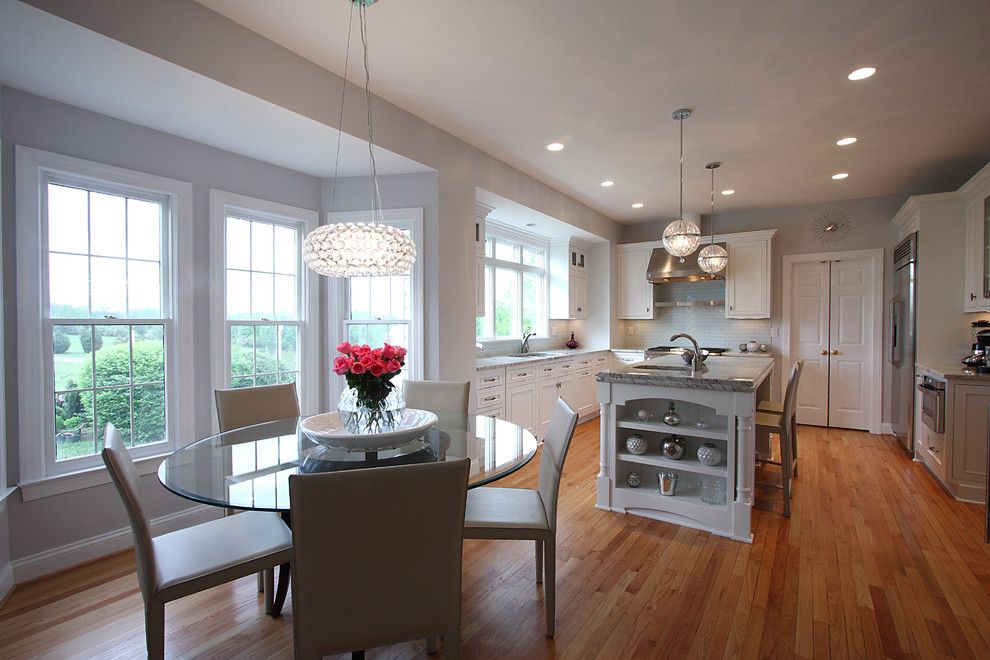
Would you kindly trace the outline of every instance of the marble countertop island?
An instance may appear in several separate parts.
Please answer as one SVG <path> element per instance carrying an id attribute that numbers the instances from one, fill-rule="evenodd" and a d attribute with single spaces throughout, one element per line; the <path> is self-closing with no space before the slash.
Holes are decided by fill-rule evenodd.
<path id="1" fill-rule="evenodd" d="M 636 364 L 619 366 L 598 373 L 597 380 L 604 383 L 618 383 L 653 386 L 678 387 L 694 389 L 740 392 L 753 392 L 769 375 L 773 368 L 774 360 L 769 357 L 711 357 L 703 364 L 702 369 L 692 375 L 679 354 L 649 359 Z"/>

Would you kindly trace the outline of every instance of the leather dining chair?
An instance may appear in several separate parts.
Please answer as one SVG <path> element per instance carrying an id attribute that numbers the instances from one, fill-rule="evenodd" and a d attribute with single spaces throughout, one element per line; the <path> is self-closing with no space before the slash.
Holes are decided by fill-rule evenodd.
<path id="1" fill-rule="evenodd" d="M 455 461 L 289 476 L 289 488 L 294 540 L 292 559 L 292 605 L 295 658 L 306 659 L 347 652 L 362 658 L 363 649 L 441 635 L 446 643 L 445 656 L 458 658 L 460 647 L 462 531 L 470 460 L 460 459 Z"/>
<path id="2" fill-rule="evenodd" d="M 220 432 L 224 432 L 239 428 L 300 416 L 300 411 L 296 389 L 294 383 L 285 383 L 276 385 L 229 389 L 215 389 L 215 400 Z"/>
<path id="3" fill-rule="evenodd" d="M 145 608 L 145 627 L 148 658 L 164 658 L 165 603 L 288 562 L 291 554 L 292 534 L 277 514 L 264 512 L 247 512 L 240 515 L 222 518 L 155 537 L 151 536 L 150 524 L 140 498 L 140 485 L 136 468 L 115 427 L 108 423 L 105 433 L 105 446 L 101 454 L 111 478 L 122 499 L 129 519 L 135 546 L 137 577 Z M 274 590 L 269 589 L 265 599 L 266 612 L 272 612 Z"/>
<path id="4" fill-rule="evenodd" d="M 545 582 L 546 636 L 553 637 L 555 633 L 555 595 L 556 527 L 558 496 L 562 470 L 578 419 L 578 414 L 562 399 L 557 399 L 544 441 L 539 467 L 537 490 L 525 489 L 485 487 L 472 489 L 468 494 L 464 526 L 464 539 L 480 539 L 535 540 L 536 583 Z"/>
<path id="5" fill-rule="evenodd" d="M 403 383 L 403 392 L 407 408 L 427 410 L 438 414 L 447 413 L 467 415 L 469 407 L 470 382 L 408 380 Z"/>

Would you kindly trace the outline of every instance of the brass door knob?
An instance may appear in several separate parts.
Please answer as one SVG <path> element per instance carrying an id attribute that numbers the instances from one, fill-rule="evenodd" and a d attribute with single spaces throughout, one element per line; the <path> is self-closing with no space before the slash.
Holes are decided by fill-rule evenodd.
<path id="1" fill-rule="evenodd" d="M 828 351 L 826 350 L 821 350 L 820 354 L 823 356 L 824 356 L 828 355 Z"/>
<path id="2" fill-rule="evenodd" d="M 839 351 L 835 349 L 834 348 L 831 352 L 831 355 L 838 355 L 839 353 Z"/>

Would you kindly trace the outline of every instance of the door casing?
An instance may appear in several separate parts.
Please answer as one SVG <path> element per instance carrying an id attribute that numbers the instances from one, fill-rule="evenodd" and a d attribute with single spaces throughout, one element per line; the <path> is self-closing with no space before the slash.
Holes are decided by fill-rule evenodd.
<path id="1" fill-rule="evenodd" d="M 797 263 L 862 259 L 872 260 L 872 270 L 873 304 L 868 313 L 872 313 L 873 321 L 872 353 L 868 370 L 871 375 L 872 382 L 863 390 L 869 393 L 870 400 L 867 404 L 869 411 L 869 432 L 876 434 L 881 433 L 882 417 L 882 377 L 883 300 L 884 249 L 877 249 L 828 252 L 783 256 L 783 279 L 781 339 L 781 351 L 780 392 L 785 391 L 787 378 L 795 358 L 791 356 L 790 339 L 791 305 L 793 266 Z"/>

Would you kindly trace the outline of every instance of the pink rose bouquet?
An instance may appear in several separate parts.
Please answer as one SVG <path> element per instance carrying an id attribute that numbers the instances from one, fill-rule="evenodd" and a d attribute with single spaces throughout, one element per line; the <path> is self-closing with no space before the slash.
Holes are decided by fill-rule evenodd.
<path id="1" fill-rule="evenodd" d="M 348 387 L 353 393 L 358 410 L 354 411 L 347 411 L 342 396 L 340 410 L 344 424 L 367 430 L 385 430 L 394 425 L 393 412 L 387 409 L 386 400 L 395 388 L 392 378 L 401 371 L 405 363 L 406 349 L 386 343 L 380 348 L 371 348 L 367 345 L 353 345 L 345 341 L 337 346 L 338 355 L 333 362 L 334 373 L 345 377 Z M 357 415 L 350 415 L 351 412 L 361 413 Z"/>

